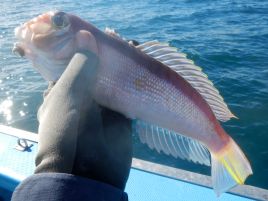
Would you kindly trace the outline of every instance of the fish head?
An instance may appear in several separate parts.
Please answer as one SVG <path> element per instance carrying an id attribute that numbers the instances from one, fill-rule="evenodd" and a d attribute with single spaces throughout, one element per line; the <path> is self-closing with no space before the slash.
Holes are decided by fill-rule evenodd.
<path id="1" fill-rule="evenodd" d="M 89 50 L 97 54 L 97 45 L 94 36 L 88 31 L 83 29 L 83 20 L 73 15 L 60 11 L 50 11 L 34 18 L 23 24 L 15 29 L 15 36 L 18 41 L 14 46 L 13 51 L 21 56 L 23 56 L 32 61 L 33 65 L 46 80 L 51 81 L 57 81 L 64 71 L 72 57 L 77 51 Z"/>

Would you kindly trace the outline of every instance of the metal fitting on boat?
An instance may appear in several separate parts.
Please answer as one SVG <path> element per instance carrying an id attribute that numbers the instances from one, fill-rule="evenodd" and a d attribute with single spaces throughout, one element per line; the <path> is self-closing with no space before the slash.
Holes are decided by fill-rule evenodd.
<path id="1" fill-rule="evenodd" d="M 15 147 L 16 150 L 24 152 L 22 151 L 26 151 L 30 149 L 33 145 L 34 144 L 29 144 L 26 139 L 20 138 L 18 138 L 17 143 L 17 145 Z"/>

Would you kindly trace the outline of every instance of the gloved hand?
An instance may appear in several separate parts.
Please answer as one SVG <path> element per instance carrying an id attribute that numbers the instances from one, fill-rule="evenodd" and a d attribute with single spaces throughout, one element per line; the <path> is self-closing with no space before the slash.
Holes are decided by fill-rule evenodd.
<path id="1" fill-rule="evenodd" d="M 92 96 L 96 79 L 96 74 L 98 70 L 98 58 L 92 53 L 88 52 L 76 53 L 67 68 L 63 74 L 44 99 L 44 102 L 40 108 L 38 113 L 39 119 L 39 148 L 36 160 L 36 168 L 35 173 L 45 173 L 49 172 L 66 173 L 82 176 L 110 184 L 123 190 L 127 181 L 130 170 L 132 155 L 131 122 L 122 115 L 108 109 L 100 107 L 94 100 Z"/>

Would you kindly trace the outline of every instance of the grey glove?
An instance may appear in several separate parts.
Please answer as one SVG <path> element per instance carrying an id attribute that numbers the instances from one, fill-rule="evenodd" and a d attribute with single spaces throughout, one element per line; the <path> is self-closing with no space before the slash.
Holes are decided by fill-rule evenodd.
<path id="1" fill-rule="evenodd" d="M 36 168 L 35 173 L 43 173 L 52 172 L 73 174 L 93 179 L 107 183 L 119 188 L 124 189 L 129 173 L 131 164 L 132 156 L 131 122 L 122 115 L 108 109 L 100 107 L 94 101 L 92 97 L 92 93 L 98 69 L 98 60 L 96 56 L 90 52 L 76 53 L 67 68 L 61 77 L 45 98 L 43 104 L 38 112 L 39 118 L 39 150 L 36 159 Z"/>

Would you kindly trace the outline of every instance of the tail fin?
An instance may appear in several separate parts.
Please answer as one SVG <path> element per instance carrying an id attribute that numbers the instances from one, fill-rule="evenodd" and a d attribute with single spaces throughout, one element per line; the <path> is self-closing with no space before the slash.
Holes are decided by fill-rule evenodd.
<path id="1" fill-rule="evenodd" d="M 238 184 L 243 184 L 246 178 L 253 173 L 250 165 L 247 159 L 241 150 L 235 142 L 234 142 L 231 138 L 225 149 L 218 153 L 211 153 L 212 159 L 212 181 L 214 190 L 218 196 L 222 193 L 237 185 Z"/>

